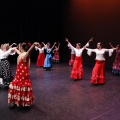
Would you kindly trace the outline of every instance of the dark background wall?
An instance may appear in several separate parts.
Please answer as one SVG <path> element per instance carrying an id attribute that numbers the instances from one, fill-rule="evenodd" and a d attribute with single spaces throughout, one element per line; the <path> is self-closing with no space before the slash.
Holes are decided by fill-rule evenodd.
<path id="1" fill-rule="evenodd" d="M 90 47 L 95 48 L 98 41 L 102 41 L 104 45 L 105 48 L 110 48 L 108 44 L 109 40 L 110 41 L 115 45 L 120 43 L 120 34 L 119 36 L 120 28 L 120 23 L 119 25 L 120 17 L 120 1 L 118 0 L 38 0 L 40 1 L 32 0 L 23 0 L 16 1 L 10 0 L 12 1 L 6 0 L 1 0 L 0 3 L 0 16 L 1 14 L 0 21 L 0 43 L 10 42 L 8 43 L 16 42 L 18 43 L 23 41 L 28 42 L 29 40 L 32 44 L 32 42 L 37 41 L 51 42 L 52 45 L 54 41 L 58 41 L 61 42 L 61 48 L 60 53 L 61 57 L 61 61 L 67 62 L 69 60 L 70 56 L 70 50 L 66 47 L 65 38 L 66 37 L 70 38 L 69 39 L 73 44 L 77 42 L 81 42 L 82 45 L 86 44 L 86 43 L 91 37 L 95 38 L 93 43 L 91 43 Z M 83 54 L 84 64 L 88 64 L 90 65 L 94 64 L 94 59 L 95 55 L 93 53 L 92 57 L 88 57 L 85 50 Z M 106 53 L 107 65 L 110 68 L 114 59 L 115 53 L 114 54 L 110 59 Z M 37 52 L 33 51 L 32 55 L 31 57 L 33 61 L 35 61 L 37 57 Z M 16 61 L 16 57 L 9 56 L 13 59 L 10 61 Z"/>

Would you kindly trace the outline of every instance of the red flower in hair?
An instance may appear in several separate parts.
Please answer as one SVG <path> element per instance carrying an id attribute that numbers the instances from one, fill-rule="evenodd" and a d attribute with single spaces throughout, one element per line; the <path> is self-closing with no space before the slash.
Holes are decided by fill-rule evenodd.
<path id="1" fill-rule="evenodd" d="M 31 44 L 31 43 L 29 42 L 27 43 L 30 48 Z"/>

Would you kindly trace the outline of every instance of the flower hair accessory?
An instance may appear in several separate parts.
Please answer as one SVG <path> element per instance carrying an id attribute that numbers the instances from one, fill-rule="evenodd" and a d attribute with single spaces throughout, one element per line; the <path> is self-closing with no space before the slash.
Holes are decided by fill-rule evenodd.
<path id="1" fill-rule="evenodd" d="M 30 48 L 31 44 L 31 43 L 29 42 L 27 43 Z"/>

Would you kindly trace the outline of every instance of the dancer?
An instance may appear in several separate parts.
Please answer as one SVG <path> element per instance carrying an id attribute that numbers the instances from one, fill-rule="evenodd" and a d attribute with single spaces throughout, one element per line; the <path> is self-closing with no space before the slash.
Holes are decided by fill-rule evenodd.
<path id="1" fill-rule="evenodd" d="M 37 67 L 43 67 L 45 58 L 44 49 L 45 48 L 41 46 L 43 45 L 39 43 L 39 45 L 34 47 L 36 48 L 35 49 L 39 51 L 39 54 L 37 60 L 37 64 L 36 62 Z"/>
<path id="2" fill-rule="evenodd" d="M 84 73 L 83 69 L 82 60 L 82 53 L 85 48 L 89 46 L 89 43 L 94 39 L 92 38 L 90 39 L 86 45 L 81 48 L 81 44 L 79 43 L 76 44 L 76 48 L 72 46 L 70 42 L 69 42 L 67 38 L 66 37 L 66 41 L 70 47 L 70 48 L 74 50 L 76 55 L 75 59 L 71 73 L 71 78 L 74 78 L 72 79 L 77 80 L 82 79 Z"/>
<path id="3" fill-rule="evenodd" d="M 112 74 L 115 75 L 120 75 L 120 45 L 117 45 L 116 48 L 116 55 L 115 58 L 112 69 Z M 115 48 L 115 47 L 112 47 L 114 46 L 110 43 L 109 43 L 111 47 L 111 48 Z"/>
<path id="4" fill-rule="evenodd" d="M 0 54 L 0 78 L 3 80 L 2 85 L 2 86 L 7 87 L 8 87 L 10 82 L 11 82 L 12 78 L 12 73 L 10 68 L 10 64 L 8 60 L 8 56 L 10 55 L 14 55 L 15 53 L 14 48 L 10 48 L 9 44 L 4 44 L 3 47 L 2 52 Z"/>
<path id="5" fill-rule="evenodd" d="M 42 42 L 44 45 L 46 53 L 46 55 L 43 68 L 47 71 L 51 69 L 52 67 L 51 58 L 52 60 L 52 50 L 56 44 L 56 42 L 54 42 L 54 44 L 50 49 L 50 43 L 47 43 L 46 46 L 44 42 Z"/>
<path id="6" fill-rule="evenodd" d="M 71 49 L 68 43 L 69 50 L 70 48 L 71 50 L 71 59 L 69 61 L 69 65 L 72 67 L 74 63 L 75 57 L 75 53 L 74 49 Z M 73 44 L 73 46 L 74 46 L 74 45 Z"/>
<path id="7" fill-rule="evenodd" d="M 0 49 L 0 53 L 4 52 L 3 51 L 3 44 L 1 44 Z"/>
<path id="8" fill-rule="evenodd" d="M 91 53 L 94 52 L 96 53 L 96 59 L 95 57 L 96 62 L 92 72 L 91 81 L 91 83 L 96 84 L 104 84 L 105 82 L 105 57 L 104 56 L 106 52 L 109 52 L 109 56 L 111 56 L 114 49 L 115 48 L 111 49 L 106 49 L 102 48 L 102 42 L 98 42 L 97 44 L 97 48 L 96 49 L 92 49 L 86 48 L 88 51 L 87 52 L 89 56 L 93 54 Z"/>
<path id="9" fill-rule="evenodd" d="M 52 59 L 53 59 L 53 62 L 58 63 L 59 63 L 59 59 L 60 59 L 59 53 L 60 43 L 58 41 L 58 46 L 56 43 L 55 48 L 53 51 L 54 55 Z"/>
<path id="10" fill-rule="evenodd" d="M 23 43 L 19 44 L 19 49 L 15 48 L 15 50 L 18 54 L 19 55 L 17 61 L 17 65 L 16 74 L 14 78 L 10 84 L 9 86 L 8 95 L 8 103 L 10 106 L 10 108 L 16 106 L 14 105 L 21 106 L 28 106 L 32 105 L 34 99 L 32 87 L 32 84 L 30 80 L 30 75 L 29 71 L 30 65 L 30 56 L 31 52 L 36 45 L 38 45 L 38 43 L 36 42 L 34 43 L 33 43 L 31 47 L 28 50 L 28 45 L 25 43 Z"/>

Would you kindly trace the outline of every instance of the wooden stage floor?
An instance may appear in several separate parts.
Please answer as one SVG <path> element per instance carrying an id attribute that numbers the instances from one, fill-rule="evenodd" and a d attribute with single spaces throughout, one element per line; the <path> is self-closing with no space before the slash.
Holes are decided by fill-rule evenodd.
<path id="1" fill-rule="evenodd" d="M 70 78 L 70 74 L 71 68 L 66 63 L 54 64 L 52 70 L 50 71 L 46 71 L 41 68 L 37 68 L 33 62 L 32 65 L 30 69 L 31 76 L 31 80 L 33 84 L 33 90 L 35 98 L 34 104 L 28 109 L 23 109 L 23 108 L 19 110 L 17 108 L 11 109 L 8 108 L 7 99 L 7 93 L 8 93 L 7 89 L 0 89 L 0 120 L 120 120 L 120 76 L 115 76 L 111 74 L 111 70 L 110 69 L 106 69 L 106 81 L 104 85 L 95 86 L 90 83 L 91 72 L 93 66 L 88 66 L 84 65 L 84 77 L 82 80 L 78 81 L 74 81 Z M 13 73 L 13 75 L 15 74 L 16 66 L 17 65 L 11 65 Z"/>

